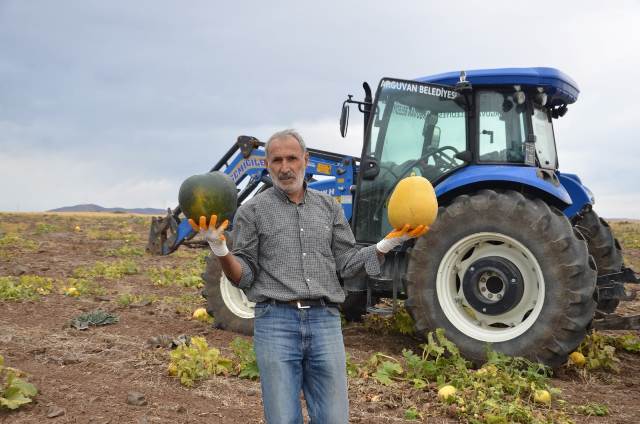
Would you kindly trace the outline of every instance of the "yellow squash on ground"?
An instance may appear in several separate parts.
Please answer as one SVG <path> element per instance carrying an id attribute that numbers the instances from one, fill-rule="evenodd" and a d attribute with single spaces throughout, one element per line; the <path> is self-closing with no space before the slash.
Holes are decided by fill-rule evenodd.
<path id="1" fill-rule="evenodd" d="M 438 208 L 437 200 L 434 189 L 430 182 L 426 178 L 419 176 L 412 176 L 403 179 L 397 184 L 389 200 L 388 207 L 388 220 L 392 227 L 398 229 L 407 224 L 412 228 L 422 225 L 430 227 L 436 219 Z"/>
<path id="2" fill-rule="evenodd" d="M 441 401 L 445 401 L 450 398 L 454 396 L 455 396 L 456 391 L 456 387 L 450 385 L 446 385 L 439 389 L 438 393 L 438 397 Z"/>
<path id="3" fill-rule="evenodd" d="M 551 397 L 550 393 L 546 390 L 535 390 L 534 395 L 534 402 L 542 404 L 549 405 L 551 402 Z"/>
<path id="4" fill-rule="evenodd" d="M 196 309 L 193 313 L 192 318 L 196 320 L 204 322 L 208 322 L 211 318 L 206 309 L 201 307 L 201 308 Z"/>
<path id="5" fill-rule="evenodd" d="M 586 362 L 586 359 L 582 353 L 575 351 L 574 350 L 569 356 L 570 361 L 577 366 L 580 367 L 584 366 Z"/>

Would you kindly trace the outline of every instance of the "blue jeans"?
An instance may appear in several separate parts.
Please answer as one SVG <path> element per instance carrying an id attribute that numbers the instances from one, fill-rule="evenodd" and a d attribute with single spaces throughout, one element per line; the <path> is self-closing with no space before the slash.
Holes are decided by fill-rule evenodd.
<path id="1" fill-rule="evenodd" d="M 348 424 L 348 403 L 345 353 L 342 335 L 340 314 L 336 307 L 316 306 L 306 309 L 300 309 L 288 305 L 258 303 L 255 309 L 254 338 L 254 347 L 260 372 L 260 377 L 265 417 L 267 424 L 299 424 L 303 422 L 300 392 L 304 393 L 311 424 Z"/>

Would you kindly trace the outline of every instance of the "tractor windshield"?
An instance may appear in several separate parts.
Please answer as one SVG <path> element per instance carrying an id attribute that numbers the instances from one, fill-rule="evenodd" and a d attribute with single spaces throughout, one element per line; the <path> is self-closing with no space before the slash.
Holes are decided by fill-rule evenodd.
<path id="1" fill-rule="evenodd" d="M 458 94 L 447 87 L 401 80 L 383 79 L 380 84 L 363 153 L 363 164 L 374 164 L 362 177 L 356 197 L 356 220 L 355 231 L 357 240 L 365 242 L 373 242 L 384 236 L 391 228 L 387 220 L 387 201 L 398 181 L 410 175 L 424 176 L 435 185 L 442 176 L 463 165 L 463 161 L 456 158 L 456 154 L 467 149 L 466 138 L 466 113 L 458 98 Z"/>

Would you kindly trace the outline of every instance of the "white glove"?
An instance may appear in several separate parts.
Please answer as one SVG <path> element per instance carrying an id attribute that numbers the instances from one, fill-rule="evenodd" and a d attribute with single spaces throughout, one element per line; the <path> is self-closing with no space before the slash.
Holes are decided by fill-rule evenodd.
<path id="1" fill-rule="evenodd" d="M 212 215 L 208 227 L 206 221 L 206 217 L 201 216 L 199 220 L 199 225 L 196 225 L 192 219 L 189 219 L 189 222 L 194 231 L 197 231 L 209 245 L 214 255 L 221 257 L 226 256 L 229 252 L 224 234 L 224 232 L 228 226 L 229 222 L 226 220 L 216 228 L 217 215 Z"/>
<path id="2" fill-rule="evenodd" d="M 416 238 L 421 236 L 428 231 L 428 227 L 421 225 L 410 231 L 410 227 L 408 223 L 401 229 L 396 229 L 388 234 L 387 236 L 376 244 L 376 247 L 379 252 L 385 254 L 406 241 L 412 238 Z"/>

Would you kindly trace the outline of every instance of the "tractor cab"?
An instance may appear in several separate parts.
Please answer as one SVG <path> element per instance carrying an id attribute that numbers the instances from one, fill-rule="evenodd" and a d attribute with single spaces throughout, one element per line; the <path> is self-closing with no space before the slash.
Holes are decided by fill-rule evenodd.
<path id="1" fill-rule="evenodd" d="M 552 119 L 565 115 L 568 104 L 575 102 L 579 91 L 575 82 L 559 71 L 549 68 L 507 68 L 442 74 L 410 80 L 384 78 L 380 82 L 373 102 L 356 102 L 350 99 L 344 103 L 358 103 L 365 115 L 366 127 L 355 205 L 354 231 L 359 242 L 375 242 L 390 231 L 386 210 L 387 200 L 399 180 L 412 175 L 424 176 L 436 187 L 463 168 L 490 165 L 495 169 L 503 167 L 535 167 L 553 173 L 558 166 Z M 343 108 L 342 130 L 346 132 L 345 106 Z"/>

